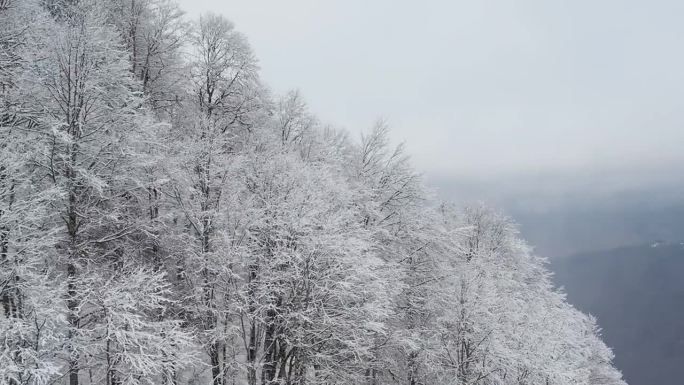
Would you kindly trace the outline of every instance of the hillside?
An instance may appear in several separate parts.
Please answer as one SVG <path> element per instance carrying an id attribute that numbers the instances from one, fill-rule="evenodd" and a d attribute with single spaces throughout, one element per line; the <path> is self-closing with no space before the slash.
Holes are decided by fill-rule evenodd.
<path id="1" fill-rule="evenodd" d="M 566 288 L 569 301 L 581 310 L 597 317 L 599 326 L 603 329 L 604 341 L 614 349 L 616 366 L 622 371 L 627 382 L 633 385 L 674 384 L 684 376 L 684 307 L 684 281 L 681 276 L 684 269 L 684 246 L 679 243 L 655 244 L 645 245 L 578 254 L 570 257 L 553 259 L 550 266 L 555 273 L 555 283 Z"/>
<path id="2" fill-rule="evenodd" d="M 296 91 L 275 95 L 261 78 L 258 60 L 245 37 L 228 19 L 213 13 L 189 21 L 172 1 L 0 0 L 0 385 L 163 385 L 357 385 L 443 384 L 448 385 L 625 385 L 593 320 L 566 303 L 565 296 L 555 290 L 542 260 L 520 239 L 515 222 L 485 205 L 469 206 L 433 201 L 403 146 L 393 146 L 388 126 L 380 121 L 358 139 L 321 122 Z"/>

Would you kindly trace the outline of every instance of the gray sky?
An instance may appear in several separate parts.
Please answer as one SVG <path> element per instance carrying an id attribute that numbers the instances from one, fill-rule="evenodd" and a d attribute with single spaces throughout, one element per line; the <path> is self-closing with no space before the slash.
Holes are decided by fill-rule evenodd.
<path id="1" fill-rule="evenodd" d="M 180 0 L 182 7 L 192 16 L 211 10 L 229 17 L 249 39 L 260 61 L 264 78 L 276 92 L 298 87 L 314 111 L 325 121 L 356 131 L 370 126 L 377 118 L 385 118 L 391 124 L 395 141 L 405 141 L 418 169 L 430 176 L 443 178 L 460 177 L 490 178 L 505 175 L 641 168 L 661 168 L 682 162 L 684 138 L 684 22 L 684 1 L 636 1 L 614 0 L 590 1 L 504 0 L 500 1 L 294 0 Z"/>

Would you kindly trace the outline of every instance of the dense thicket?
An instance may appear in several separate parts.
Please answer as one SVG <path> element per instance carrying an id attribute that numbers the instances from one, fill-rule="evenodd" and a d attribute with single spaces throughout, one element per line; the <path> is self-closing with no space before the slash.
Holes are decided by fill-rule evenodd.
<path id="1" fill-rule="evenodd" d="M 166 0 L 0 0 L 0 384 L 370 384 L 467 384 L 622 385 L 621 375 L 611 366 L 611 351 L 600 341 L 594 320 L 570 307 L 551 285 L 543 262 L 519 239 L 511 221 L 482 206 L 461 209 L 432 203 L 401 147 L 389 146 L 387 127 L 380 123 L 358 141 L 318 123 L 296 91 L 274 98 L 259 79 L 257 61 L 245 38 L 224 18 L 211 14 L 189 23 L 175 4 Z"/>

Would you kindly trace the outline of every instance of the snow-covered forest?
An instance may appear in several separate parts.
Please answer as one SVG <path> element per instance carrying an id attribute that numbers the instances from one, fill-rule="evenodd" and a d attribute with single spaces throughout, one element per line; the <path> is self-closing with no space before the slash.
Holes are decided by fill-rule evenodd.
<path id="1" fill-rule="evenodd" d="M 554 385 L 624 385 L 593 318 L 574 309 L 552 285 L 545 261 L 520 239 L 511 220 L 482 205 L 464 208 L 433 200 L 402 148 L 390 145 L 387 126 L 380 122 L 359 139 L 319 122 L 296 91 L 275 96 L 260 79 L 258 62 L 246 39 L 223 17 L 211 14 L 191 21 L 169 0 L 0 0 L 0 375 L 0 384 L 183 384 Z"/>

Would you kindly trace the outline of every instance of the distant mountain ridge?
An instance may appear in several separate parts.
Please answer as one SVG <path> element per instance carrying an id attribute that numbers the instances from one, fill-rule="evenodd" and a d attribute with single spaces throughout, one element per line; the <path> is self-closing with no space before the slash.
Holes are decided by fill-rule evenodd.
<path id="1" fill-rule="evenodd" d="M 552 259 L 597 250 L 606 250 L 621 246 L 635 246 L 647 244 L 657 239 L 673 242 L 684 239 L 684 181 L 664 174 L 660 170 L 651 169 L 627 173 L 615 172 L 587 171 L 583 174 L 567 174 L 530 176 L 520 175 L 498 178 L 494 181 L 439 178 L 433 177 L 430 181 L 445 200 L 464 202 L 483 202 L 501 209 L 518 223 L 523 238 L 533 245 L 538 254 Z"/>
<path id="2" fill-rule="evenodd" d="M 653 385 L 681 383 L 684 373 L 684 243 L 655 241 L 648 244 L 578 254 L 568 257 L 551 259 L 550 267 L 555 274 L 554 281 L 558 287 L 565 287 L 569 302 L 581 310 L 596 316 L 602 329 L 605 342 L 615 351 L 615 364 L 623 373 L 626 381 L 631 385 Z"/>

